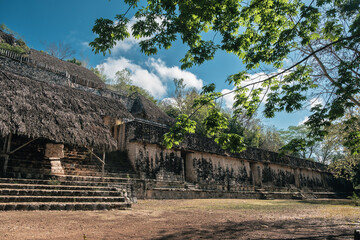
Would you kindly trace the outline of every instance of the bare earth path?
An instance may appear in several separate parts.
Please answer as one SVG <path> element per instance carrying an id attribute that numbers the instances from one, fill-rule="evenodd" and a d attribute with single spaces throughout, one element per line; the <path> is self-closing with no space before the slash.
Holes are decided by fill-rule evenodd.
<path id="1" fill-rule="evenodd" d="M 133 210 L 119 211 L 97 211 L 93 212 L 79 211 L 70 212 L 62 211 L 46 212 L 42 211 L 28 212 L 0 212 L 0 239 L 76 239 L 80 240 L 117 239 L 353 239 L 353 229 L 360 229 L 360 207 L 354 207 L 347 201 L 321 200 L 307 201 L 283 200 L 247 200 L 225 199 L 208 199 L 206 200 L 153 200 L 141 201 L 133 206 Z"/>

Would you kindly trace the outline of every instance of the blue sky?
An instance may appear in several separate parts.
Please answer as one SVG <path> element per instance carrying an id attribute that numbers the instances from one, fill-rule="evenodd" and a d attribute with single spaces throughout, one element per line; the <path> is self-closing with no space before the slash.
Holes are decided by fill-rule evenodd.
<path id="1" fill-rule="evenodd" d="M 96 19 L 102 17 L 112 19 L 116 14 L 123 13 L 128 9 L 121 0 L 71 0 L 0 0 L 0 22 L 5 24 L 14 31 L 19 33 L 30 47 L 39 50 L 45 50 L 44 43 L 61 42 L 71 45 L 76 51 L 75 57 L 88 62 L 88 67 L 102 67 L 105 73 L 111 78 L 115 72 L 127 67 L 131 70 L 134 84 L 143 87 L 152 93 L 156 99 L 160 99 L 171 96 L 173 89 L 172 78 L 184 78 L 184 82 L 189 86 L 200 89 L 204 85 L 215 82 L 218 91 L 225 91 L 233 88 L 224 82 L 228 76 L 244 69 L 243 63 L 236 56 L 221 52 L 216 55 L 215 59 L 200 66 L 196 66 L 185 71 L 181 70 L 179 61 L 184 55 L 187 49 L 180 41 L 176 42 L 170 50 L 162 50 L 156 55 L 148 57 L 140 52 L 135 39 L 131 38 L 118 44 L 110 55 L 103 56 L 102 54 L 95 55 L 87 44 L 96 37 L 91 30 Z M 292 114 L 280 113 L 273 119 L 264 119 L 260 111 L 258 115 L 266 125 L 272 125 L 279 129 L 285 129 L 291 125 L 298 125 L 310 112 L 306 109 Z M 230 106 L 231 98 L 229 97 L 223 101 Z M 131 17 L 135 12 L 131 10 L 127 16 Z"/>

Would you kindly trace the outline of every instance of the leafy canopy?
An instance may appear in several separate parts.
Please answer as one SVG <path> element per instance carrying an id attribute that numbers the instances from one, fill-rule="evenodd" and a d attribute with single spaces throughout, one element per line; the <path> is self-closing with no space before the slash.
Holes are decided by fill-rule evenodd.
<path id="1" fill-rule="evenodd" d="M 130 31 L 135 38 L 139 38 L 141 51 L 148 55 L 156 54 L 159 49 L 167 49 L 179 38 L 189 49 L 181 60 L 182 68 L 188 68 L 212 59 L 217 51 L 224 51 L 237 55 L 246 67 L 246 71 L 242 71 L 229 76 L 227 81 L 236 87 L 234 110 L 235 117 L 244 113 L 250 117 L 255 113 L 261 103 L 265 101 L 265 117 L 273 117 L 277 111 L 293 112 L 306 106 L 308 99 L 315 97 L 322 99 L 324 104 L 311 107 L 312 113 L 306 123 L 310 130 L 307 134 L 305 141 L 292 141 L 292 149 L 300 149 L 324 138 L 328 133 L 326 129 L 335 121 L 355 107 L 360 107 L 360 103 L 356 98 L 360 91 L 359 77 L 360 53 L 359 43 L 360 39 L 360 0 L 314 0 L 310 1 L 292 0 L 248 0 L 244 1 L 236 0 L 191 0 L 181 1 L 169 0 L 149 1 L 142 7 L 139 0 L 123 0 L 130 6 L 127 12 L 115 16 L 115 21 L 101 18 L 96 21 L 93 30 L 98 36 L 90 44 L 96 53 L 109 51 L 117 42 L 130 36 Z M 210 107 L 207 121 L 208 133 L 216 138 L 218 142 L 227 148 L 232 148 L 230 142 L 234 141 L 238 147 L 242 141 L 241 136 L 223 135 L 226 122 L 218 112 Z M 280 70 L 260 82 L 262 87 L 255 87 L 254 83 L 247 83 L 250 70 L 255 70 L 264 65 Z M 205 87 L 202 95 L 194 107 L 200 107 L 204 105 L 211 105 L 222 95 L 215 92 L 215 85 Z M 345 144 L 355 153 L 360 152 L 360 132 L 356 130 L 352 131 L 348 128 Z M 190 132 L 195 128 L 186 115 L 182 116 L 176 126 L 179 136 L 185 135 L 179 130 L 182 126 Z M 128 12 L 131 8 L 135 9 L 134 23 L 130 28 Z M 285 60 L 296 59 L 289 65 L 284 65 Z M 238 152 L 244 147 L 233 149 Z M 179 139 L 172 141 L 178 143 Z M 357 117 L 354 121 L 360 121 Z"/>

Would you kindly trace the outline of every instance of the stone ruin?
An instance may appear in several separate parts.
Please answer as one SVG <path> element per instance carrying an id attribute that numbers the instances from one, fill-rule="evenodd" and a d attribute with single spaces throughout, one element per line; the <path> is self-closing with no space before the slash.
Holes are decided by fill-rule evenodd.
<path id="1" fill-rule="evenodd" d="M 87 181 L 91 186 L 98 184 L 112 189 L 123 198 L 117 200 L 129 203 L 139 198 L 167 199 L 190 198 L 285 198 L 297 199 L 325 197 L 341 197 L 341 193 L 351 191 L 351 187 L 348 183 L 337 180 L 327 170 L 327 165 L 250 147 L 242 153 L 232 154 L 222 149 L 212 140 L 196 135 L 189 135 L 181 145 L 170 149 L 165 149 L 161 144 L 162 137 L 174 120 L 161 111 L 155 104 L 138 94 L 130 96 L 117 94 L 106 89 L 101 81 L 89 70 L 71 63 L 62 61 L 46 54 L 32 49 L 27 59 L 0 50 L 0 137 L 1 152 L 0 157 L 1 176 L 0 181 L 5 182 L 7 178 L 25 183 L 42 183 L 51 181 L 60 185 L 79 184 Z M 47 206 L 38 205 L 35 209 L 52 209 Z M 93 209 L 107 209 L 98 204 Z M 73 209 L 77 208 L 73 203 L 66 207 Z M 13 209 L 22 208 L 15 204 Z"/>

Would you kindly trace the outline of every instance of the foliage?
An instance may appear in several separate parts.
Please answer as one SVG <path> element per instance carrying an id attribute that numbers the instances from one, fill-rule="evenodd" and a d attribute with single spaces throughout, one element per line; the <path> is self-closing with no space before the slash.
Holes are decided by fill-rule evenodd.
<path id="1" fill-rule="evenodd" d="M 6 38 L 5 39 L 1 39 L 0 37 L 0 48 L 12 51 L 19 54 L 28 54 L 30 49 L 29 48 L 19 34 L 10 29 L 4 24 L 0 24 L 0 31 L 1 31 L 7 34 Z"/>
<path id="2" fill-rule="evenodd" d="M 80 66 L 83 65 L 81 64 L 83 63 L 75 58 L 71 58 L 73 59 L 68 59 L 65 61 L 73 63 Z"/>
<path id="3" fill-rule="evenodd" d="M 228 127 L 228 116 L 221 111 L 221 107 L 217 105 L 215 100 L 219 94 L 214 92 L 214 85 L 204 86 L 201 94 L 198 94 L 195 89 L 186 90 L 186 84 L 183 83 L 183 79 L 174 79 L 175 91 L 172 99 L 176 104 L 169 104 L 163 103 L 159 105 L 168 113 L 177 119 L 177 122 L 172 126 L 170 130 L 164 137 L 163 144 L 168 148 L 178 145 L 185 137 L 189 133 L 195 133 L 196 128 L 198 134 L 207 136 L 213 138 L 215 142 L 219 143 L 224 149 L 229 149 L 234 152 L 243 150 L 244 146 L 242 137 L 236 133 L 230 133 L 225 131 Z M 184 128 L 181 129 L 182 124 Z M 193 120 L 190 120 L 190 116 Z M 199 129 L 198 126 L 202 126 Z"/>
<path id="4" fill-rule="evenodd" d="M 190 120 L 188 116 L 185 114 L 181 114 L 176 118 L 176 122 L 171 128 L 164 136 L 163 142 L 162 144 L 167 148 L 171 148 L 175 145 L 179 145 L 184 139 L 187 134 L 190 133 L 194 133 L 195 131 L 196 126 L 196 122 L 192 120 Z"/>
<path id="5" fill-rule="evenodd" d="M 90 70 L 105 83 L 107 80 L 107 76 L 104 74 L 102 69 L 94 68 L 91 67 Z"/>
<path id="6" fill-rule="evenodd" d="M 259 140 L 259 145 L 254 147 L 256 147 L 274 152 L 278 152 L 284 144 L 284 142 L 278 130 L 273 127 L 268 127 L 262 126 L 261 129 Z"/>
<path id="7" fill-rule="evenodd" d="M 122 70 L 117 72 L 115 78 L 115 82 L 112 84 L 107 84 L 107 88 L 120 94 L 129 96 L 133 94 L 134 93 L 138 93 L 155 103 L 157 102 L 155 98 L 146 90 L 138 86 L 132 85 L 131 74 L 131 73 L 128 69 L 124 69 Z M 107 81 L 110 82 L 112 81 Z"/>
<path id="8" fill-rule="evenodd" d="M 135 22 L 132 26 L 132 33 L 135 38 L 143 38 L 139 45 L 142 51 L 147 55 L 156 54 L 160 48 L 168 49 L 179 37 L 189 48 L 181 62 L 184 69 L 213 59 L 217 51 L 224 51 L 237 55 L 245 65 L 246 70 L 229 76 L 227 81 L 235 86 L 235 95 L 234 114 L 245 114 L 250 117 L 254 114 L 264 99 L 262 95 L 267 94 L 264 113 L 268 117 L 272 117 L 279 111 L 293 112 L 306 106 L 308 98 L 315 96 L 324 100 L 324 104 L 315 106 L 311 109 L 312 113 L 305 124 L 310 129 L 305 138 L 292 141 L 288 149 L 302 149 L 324 139 L 328 133 L 328 127 L 344 115 L 346 111 L 360 105 L 356 97 L 360 92 L 359 78 L 360 74 L 360 20 L 359 1 L 337 0 L 339 1 L 321 0 L 305 1 L 271 0 L 267 1 L 251 0 L 244 1 L 236 0 L 217 1 L 213 0 L 199 1 L 149 1 L 143 6 L 139 6 L 140 0 L 123 0 L 132 8 L 136 9 Z M 115 45 L 116 41 L 129 37 L 127 13 L 116 15 L 115 21 L 101 18 L 96 21 L 93 31 L 99 36 L 90 44 L 95 52 L 106 52 Z M 201 105 L 210 106 L 208 132 L 215 135 L 216 130 L 222 131 L 224 122 L 216 123 L 211 120 L 216 114 L 211 106 L 220 95 L 214 91 L 215 87 L 210 85 L 208 91 L 204 91 L 197 103 L 196 112 Z M 259 82 L 248 83 L 250 70 L 258 69 L 262 64 L 275 69 L 286 68 Z M 355 154 L 360 151 L 360 131 L 349 128 L 344 129 L 348 134 L 344 139 L 344 144 Z M 295 56 L 301 58 L 290 66 L 284 66 L 284 62 Z M 259 89 L 252 86 L 257 83 L 263 83 Z"/>
<path id="9" fill-rule="evenodd" d="M 325 138 L 325 144 L 334 146 L 336 154 L 331 155 L 331 163 L 329 166 L 329 170 L 338 178 L 343 178 L 347 180 L 351 181 L 354 187 L 360 187 L 360 156 L 353 154 L 351 150 L 348 146 L 347 138 L 349 135 L 349 133 L 355 132 L 360 130 L 360 125 L 359 121 L 360 113 L 360 108 L 356 108 L 351 111 L 347 111 L 344 117 L 331 126 L 331 128 L 327 129 L 329 133 Z"/>
<path id="10" fill-rule="evenodd" d="M 348 197 L 350 199 L 354 202 L 355 206 L 360 206 L 360 197 L 354 192 L 353 191 L 353 195 Z"/>
<path id="11" fill-rule="evenodd" d="M 0 48 L 12 51 L 13 52 L 20 54 L 26 54 L 30 51 L 23 49 L 25 48 L 16 45 L 14 46 L 7 43 L 0 43 Z"/>
<path id="12" fill-rule="evenodd" d="M 259 119 L 254 116 L 251 119 L 247 118 L 245 114 L 234 116 L 228 116 L 229 122 L 228 129 L 224 131 L 231 133 L 236 133 L 244 137 L 244 142 L 246 146 L 259 148 L 264 149 L 269 151 L 278 152 L 279 150 L 284 144 L 283 140 L 280 135 L 278 130 L 275 128 L 262 125 Z"/>
<path id="13" fill-rule="evenodd" d="M 195 102 L 205 101 L 195 89 L 187 89 L 182 79 L 174 79 L 175 89 L 171 99 L 167 99 L 159 103 L 159 106 L 169 115 L 175 118 L 182 114 L 186 114 L 188 116 L 192 114 L 191 118 L 196 124 L 196 133 L 200 135 L 211 137 L 215 137 L 214 140 L 223 145 L 225 149 L 237 149 L 238 151 L 243 150 L 244 146 L 256 147 L 272 151 L 277 151 L 283 145 L 279 134 L 276 129 L 262 126 L 261 127 L 260 120 L 255 118 L 249 119 L 242 115 L 232 116 L 222 108 L 218 101 L 213 105 L 208 105 L 198 109 L 196 112 L 193 112 Z M 212 87 L 210 86 L 204 88 L 208 90 Z M 219 124 L 215 123 L 220 119 Z M 238 145 L 232 146 L 233 143 Z M 231 138 L 233 142 L 230 141 Z"/>
<path id="14" fill-rule="evenodd" d="M 348 155 L 344 155 L 339 159 L 338 159 L 329 165 L 329 170 L 333 173 L 335 177 L 340 178 L 342 178 L 351 181 L 355 187 L 360 184 L 360 178 L 359 174 L 360 168 L 360 159 L 351 155 L 347 154 Z"/>
<path id="15" fill-rule="evenodd" d="M 130 76 L 131 76 L 130 70 L 127 69 L 123 69 L 123 70 L 116 72 L 115 77 L 115 84 L 113 84 L 113 86 L 117 91 L 122 92 L 120 91 L 125 91 L 127 90 L 129 85 L 131 85 L 132 81 Z"/>
<path id="16" fill-rule="evenodd" d="M 310 130 L 307 126 L 303 125 L 298 125 L 300 126 L 290 126 L 289 125 L 288 130 L 284 130 L 280 131 L 281 136 L 286 144 L 282 149 L 283 152 L 287 154 L 292 154 L 293 156 L 300 157 L 306 159 L 311 159 L 311 158 L 314 153 L 314 143 L 309 143 L 305 140 L 307 135 Z"/>
<path id="17" fill-rule="evenodd" d="M 196 121 L 196 133 L 202 135 L 206 135 L 206 130 L 203 122 L 207 115 L 208 109 L 206 106 L 203 107 L 194 113 L 193 112 L 194 108 L 193 107 L 195 101 L 200 95 L 196 89 L 192 88 L 186 88 L 186 84 L 184 84 L 184 79 L 174 79 L 173 81 L 174 83 L 175 89 L 170 99 L 166 99 L 162 101 L 158 104 L 161 109 L 171 117 L 176 118 L 181 114 L 192 115 L 192 120 Z"/>
<path id="18" fill-rule="evenodd" d="M 26 42 L 22 39 L 24 38 L 22 37 L 16 32 L 9 28 L 4 24 L 0 24 L 0 30 L 12 36 L 12 37 L 18 41 L 22 41 L 20 42 L 24 43 Z"/>

